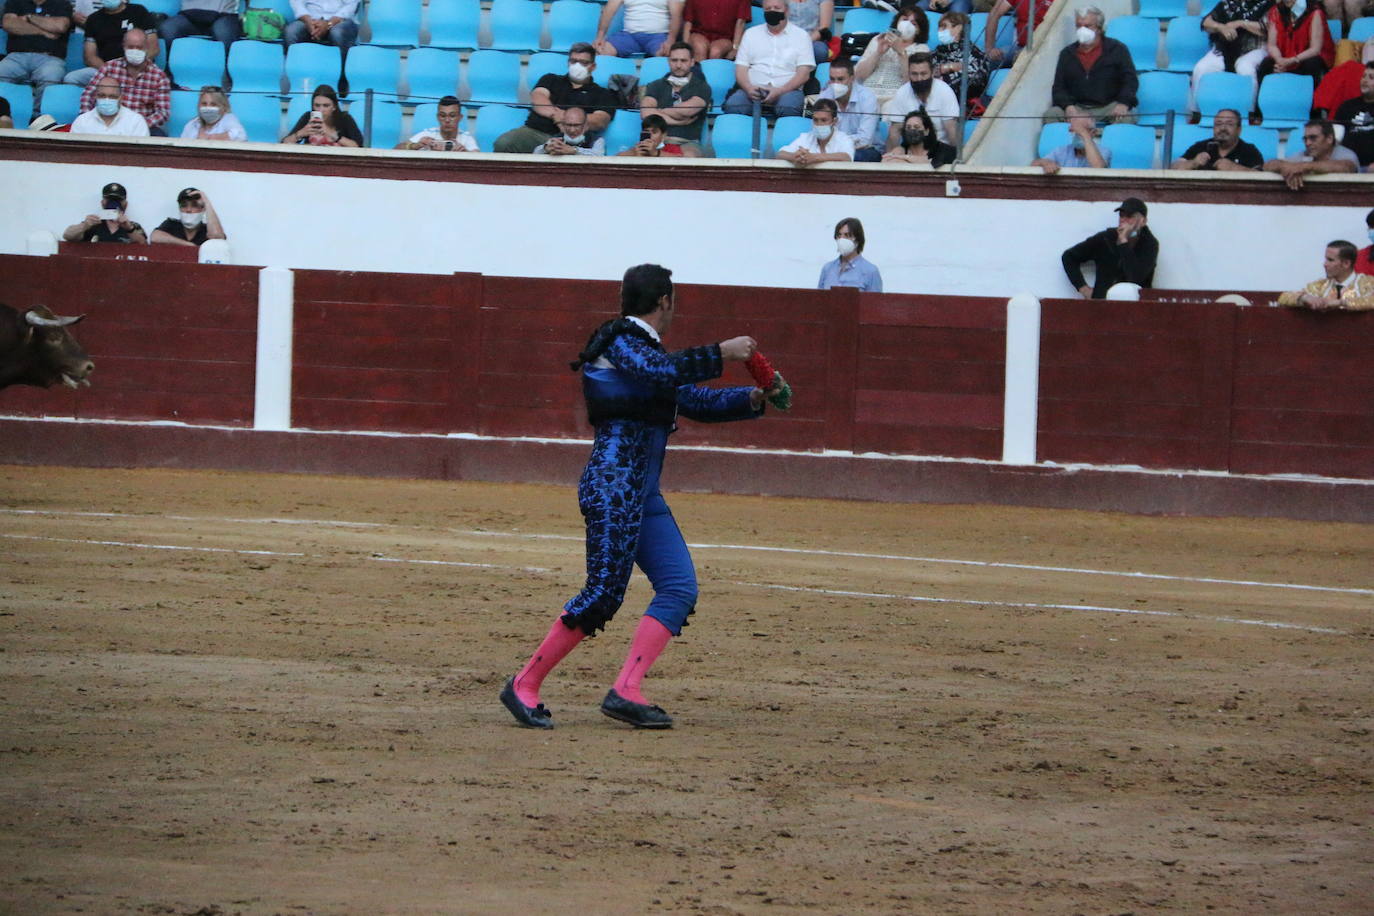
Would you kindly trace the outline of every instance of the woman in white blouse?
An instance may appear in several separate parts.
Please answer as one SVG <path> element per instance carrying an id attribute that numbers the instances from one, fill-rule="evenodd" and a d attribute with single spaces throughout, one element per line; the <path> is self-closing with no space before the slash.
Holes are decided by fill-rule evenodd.
<path id="1" fill-rule="evenodd" d="M 188 121 L 181 134 L 181 138 L 223 141 L 246 142 L 248 138 L 243 125 L 233 113 L 227 96 L 221 88 L 216 86 L 204 86 L 200 91 L 197 116 Z"/>

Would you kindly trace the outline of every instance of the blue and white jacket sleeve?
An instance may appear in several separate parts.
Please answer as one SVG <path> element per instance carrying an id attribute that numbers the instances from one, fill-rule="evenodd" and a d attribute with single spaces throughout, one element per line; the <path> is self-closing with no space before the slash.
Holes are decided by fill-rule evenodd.
<path id="1" fill-rule="evenodd" d="M 718 344 L 690 348 L 670 353 L 634 335 L 620 334 L 606 350 L 605 356 L 622 373 L 658 387 L 676 387 L 716 378 L 722 374 L 723 362 Z"/>
<path id="2" fill-rule="evenodd" d="M 682 385 L 677 390 L 677 402 L 680 415 L 699 422 L 721 422 L 755 418 L 763 415 L 764 410 L 762 406 L 756 411 L 751 404 L 752 387 L 709 388 L 697 385 Z"/>

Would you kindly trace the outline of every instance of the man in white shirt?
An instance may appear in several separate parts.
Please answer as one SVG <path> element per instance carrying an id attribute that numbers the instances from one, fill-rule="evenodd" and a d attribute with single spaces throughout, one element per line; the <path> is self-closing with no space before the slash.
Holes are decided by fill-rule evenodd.
<path id="1" fill-rule="evenodd" d="M 737 88 L 728 95 L 722 107 L 726 113 L 750 115 L 755 100 L 761 102 L 766 112 L 780 116 L 796 116 L 801 114 L 804 102 L 803 88 L 815 67 L 815 57 L 810 37 L 805 31 L 787 22 L 787 0 L 763 0 L 765 24 L 746 29 L 737 54 L 735 71 Z"/>
<path id="2" fill-rule="evenodd" d="M 426 128 L 416 133 L 407 140 L 397 145 L 397 149 L 440 151 L 447 152 L 478 152 L 479 148 L 476 140 L 471 134 L 461 131 L 462 112 L 460 100 L 454 96 L 446 96 L 439 100 L 437 108 L 438 126 Z"/>
<path id="3" fill-rule="evenodd" d="M 120 103 L 122 90 L 118 80 L 110 75 L 98 79 L 95 86 L 95 106 L 75 119 L 70 128 L 72 134 L 93 134 L 111 136 L 146 137 L 151 135 L 146 120 L 138 113 Z"/>
<path id="4" fill-rule="evenodd" d="M 334 44 L 345 52 L 356 42 L 359 28 L 357 17 L 359 0 L 289 0 L 295 20 L 287 24 L 282 38 L 286 46 L 303 41 Z"/>
<path id="5" fill-rule="evenodd" d="M 872 146 L 879 122 L 879 104 L 873 92 L 854 78 L 852 61 L 845 59 L 838 59 L 831 63 L 828 85 L 820 92 L 820 98 L 835 100 L 839 114 L 838 126 L 840 130 L 849 135 L 855 148 L 854 161 L 863 162 L 881 162 L 881 151 Z"/>
<path id="6" fill-rule="evenodd" d="M 838 109 L 834 99 L 817 99 L 813 105 L 812 118 L 812 130 L 803 134 L 777 152 L 777 158 L 791 163 L 795 166 L 804 167 L 827 161 L 846 162 L 853 161 L 855 149 L 852 138 L 838 127 Z"/>
<path id="7" fill-rule="evenodd" d="M 942 132 L 946 143 L 957 146 L 959 102 L 952 88 L 942 80 L 935 79 L 932 59 L 930 53 L 916 53 L 908 59 L 909 83 L 898 90 L 884 108 L 884 115 L 890 124 L 887 148 L 891 149 L 899 144 L 903 121 L 910 112 L 923 108 Z"/>

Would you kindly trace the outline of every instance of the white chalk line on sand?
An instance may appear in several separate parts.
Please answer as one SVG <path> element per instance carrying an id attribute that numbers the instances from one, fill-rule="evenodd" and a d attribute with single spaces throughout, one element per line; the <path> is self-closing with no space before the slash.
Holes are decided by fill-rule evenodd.
<path id="1" fill-rule="evenodd" d="M 919 603 L 964 605 L 1049 610 L 1085 611 L 1142 616 L 1169 617 L 1337 635 L 1348 635 L 1345 630 L 1275 621 L 1081 604 L 1036 603 L 870 592 L 742 581 L 734 581 L 729 583 L 741 587 L 839 597 L 858 597 Z M 85 544 L 133 549 L 226 553 L 320 560 L 329 558 L 304 553 L 189 546 L 43 536 L 0 534 L 8 539 Z M 547 568 L 498 564 L 396 557 L 374 554 L 362 558 L 371 561 L 542 573 L 554 572 Z"/>
<path id="2" fill-rule="evenodd" d="M 725 550 L 767 552 L 808 556 L 881 560 L 1082 575 L 1103 576 L 1244 587 L 1267 588 L 1359 595 L 1374 595 L 1374 589 L 1338 587 L 1307 584 L 1175 575 L 1134 571 L 1110 570 L 962 559 L 742 544 L 698 543 L 687 544 L 693 550 Z M 315 519 L 217 517 L 55 510 L 33 510 L 0 508 L 0 514 L 108 518 L 153 518 L 178 521 L 241 524 L 273 524 L 368 529 L 386 528 L 424 530 L 417 526 Z M 465 536 L 533 540 L 582 541 L 582 536 L 469 529 L 446 529 L 450 533 Z"/>

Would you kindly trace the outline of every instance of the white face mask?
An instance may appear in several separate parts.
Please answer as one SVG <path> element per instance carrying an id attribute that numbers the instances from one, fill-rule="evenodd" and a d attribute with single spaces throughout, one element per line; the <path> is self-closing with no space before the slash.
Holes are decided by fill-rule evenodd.
<path id="1" fill-rule="evenodd" d="M 105 117 L 111 117 L 117 114 L 120 104 L 119 99 L 107 98 L 98 98 L 95 103 L 95 107 L 98 113 Z"/>
<path id="2" fill-rule="evenodd" d="M 200 116 L 204 123 L 212 125 L 218 122 L 222 116 L 222 111 L 218 107 L 212 106 L 203 106 L 199 108 Z"/>
<path id="3" fill-rule="evenodd" d="M 690 75 L 686 76 L 681 76 L 669 75 L 667 78 L 668 83 L 676 88 L 680 88 L 686 85 L 690 80 Z"/>
<path id="4" fill-rule="evenodd" d="M 146 61 L 146 51 L 142 49 L 126 49 L 124 55 L 125 59 L 129 65 L 140 66 Z"/>
<path id="5" fill-rule="evenodd" d="M 189 229 L 195 228 L 204 222 L 205 216 L 204 212 L 200 211 L 193 212 L 181 211 L 179 214 L 179 218 L 182 225 Z"/>
<path id="6" fill-rule="evenodd" d="M 902 20 L 897 23 L 896 29 L 900 37 L 904 40 L 908 41 L 915 37 L 917 31 L 915 25 L 908 20 Z"/>
<path id="7" fill-rule="evenodd" d="M 564 134 L 563 137 L 564 142 L 573 146 L 579 146 L 583 144 L 585 140 L 585 134 L 579 135 L 575 137 Z"/>
<path id="8" fill-rule="evenodd" d="M 847 256 L 853 253 L 856 249 L 856 242 L 850 238 L 840 237 L 835 240 L 838 253 L 842 256 Z"/>
<path id="9" fill-rule="evenodd" d="M 569 64 L 568 71 L 568 75 L 571 80 L 578 83 L 586 81 L 590 74 L 590 69 L 584 64 L 580 62 L 574 62 Z"/>
<path id="10" fill-rule="evenodd" d="M 823 125 L 815 124 L 812 129 L 813 135 L 819 140 L 823 141 L 827 140 L 832 136 L 833 130 L 833 126 L 828 124 Z"/>
<path id="11" fill-rule="evenodd" d="M 953 33 L 946 29 L 942 29 L 937 32 L 938 43 L 943 45 L 953 43 L 955 40 Z"/>
<path id="12" fill-rule="evenodd" d="M 833 94 L 836 99 L 845 99 L 849 93 L 850 89 L 848 84 L 833 83 L 831 87 L 833 91 Z"/>
<path id="13" fill-rule="evenodd" d="M 1092 44 L 1095 40 L 1097 35 L 1096 31 L 1085 26 L 1077 27 L 1075 34 L 1078 44 L 1086 46 Z"/>

